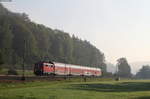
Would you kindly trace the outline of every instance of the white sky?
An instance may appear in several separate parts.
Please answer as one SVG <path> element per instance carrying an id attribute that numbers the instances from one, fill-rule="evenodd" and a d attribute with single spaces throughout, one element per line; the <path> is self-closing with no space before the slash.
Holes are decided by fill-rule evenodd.
<path id="1" fill-rule="evenodd" d="M 62 30 L 71 34 L 74 34 L 80 38 L 88 40 L 104 53 L 106 57 L 106 61 L 110 62 L 115 63 L 118 58 L 122 57 L 126 57 L 129 62 L 142 61 L 150 61 L 150 0 L 12 0 L 12 2 L 7 3 L 3 3 L 9 10 L 17 12 L 23 12 L 27 13 L 32 20 L 38 23 L 43 24 L 54 29 L 55 28 Z"/>

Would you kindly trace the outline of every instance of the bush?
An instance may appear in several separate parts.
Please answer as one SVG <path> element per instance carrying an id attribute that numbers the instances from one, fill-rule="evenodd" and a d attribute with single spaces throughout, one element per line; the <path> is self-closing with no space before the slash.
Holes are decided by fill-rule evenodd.
<path id="1" fill-rule="evenodd" d="M 17 71 L 14 69 L 9 69 L 8 71 L 8 75 L 18 75 Z"/>

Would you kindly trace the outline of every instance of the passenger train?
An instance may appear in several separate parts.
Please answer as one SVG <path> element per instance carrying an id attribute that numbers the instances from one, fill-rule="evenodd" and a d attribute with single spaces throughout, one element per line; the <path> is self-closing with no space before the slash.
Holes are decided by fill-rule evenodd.
<path id="1" fill-rule="evenodd" d="M 34 69 L 34 74 L 39 76 L 48 75 L 65 75 L 80 76 L 101 76 L 102 74 L 101 69 L 99 68 L 90 67 L 77 65 L 69 64 L 62 63 L 56 62 L 39 62 L 35 64 Z"/>

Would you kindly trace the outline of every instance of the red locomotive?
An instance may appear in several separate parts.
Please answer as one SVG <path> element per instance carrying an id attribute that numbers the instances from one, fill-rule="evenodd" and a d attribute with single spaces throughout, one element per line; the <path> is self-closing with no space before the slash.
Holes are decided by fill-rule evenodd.
<path id="1" fill-rule="evenodd" d="M 84 76 L 101 76 L 102 72 L 101 74 L 101 69 L 97 68 L 88 67 L 82 66 L 77 65 L 69 64 L 54 62 L 39 62 L 35 64 L 34 69 L 34 74 L 37 75 L 42 75 L 40 76 L 45 75 L 69 75 L 78 76 L 76 75 L 81 76 L 81 75 Z"/>

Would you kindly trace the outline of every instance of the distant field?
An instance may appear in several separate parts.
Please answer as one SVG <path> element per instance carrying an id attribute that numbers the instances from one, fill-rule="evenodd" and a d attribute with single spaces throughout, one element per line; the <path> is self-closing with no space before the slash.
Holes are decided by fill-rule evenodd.
<path id="1" fill-rule="evenodd" d="M 150 80 L 124 80 L 122 81 L 117 81 L 119 82 L 113 81 L 103 81 L 83 82 L 75 82 L 61 81 L 49 82 L 43 81 L 45 82 L 39 82 L 11 83 L 0 83 L 0 99 L 150 99 Z"/>

